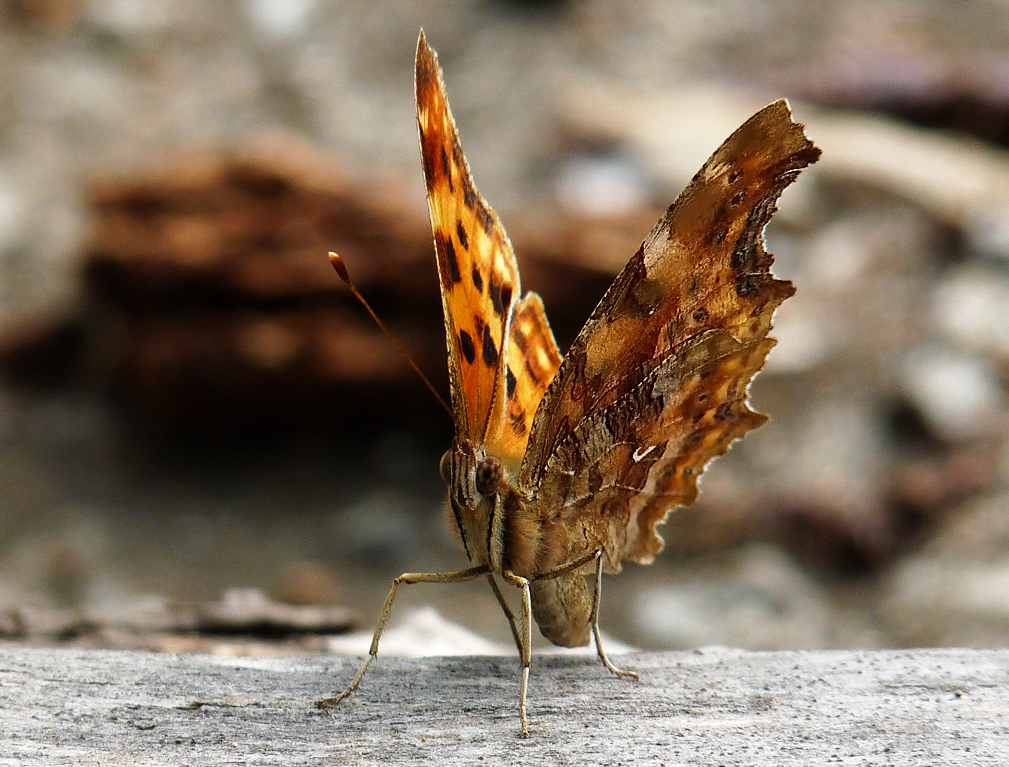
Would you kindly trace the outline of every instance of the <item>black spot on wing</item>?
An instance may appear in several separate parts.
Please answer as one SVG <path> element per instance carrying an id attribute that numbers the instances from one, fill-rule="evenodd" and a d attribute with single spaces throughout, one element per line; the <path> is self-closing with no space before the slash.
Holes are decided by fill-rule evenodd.
<path id="1" fill-rule="evenodd" d="M 448 156 L 444 146 L 441 146 L 441 151 L 442 169 L 444 176 L 448 183 L 450 192 L 454 193 L 455 189 L 452 180 L 451 168 Z"/>
<path id="2" fill-rule="evenodd" d="M 527 425 L 525 416 L 525 412 L 520 410 L 520 411 L 509 413 L 509 419 L 513 432 L 520 436 L 524 436 L 527 430 Z"/>
<path id="3" fill-rule="evenodd" d="M 483 278 L 478 268 L 474 265 L 472 269 L 471 275 L 474 286 L 478 292 L 482 292 L 483 286 Z"/>
<path id="4" fill-rule="evenodd" d="M 468 172 L 468 167 L 460 144 L 456 135 L 452 148 L 453 158 L 455 165 L 459 170 L 460 179 L 462 186 L 464 204 L 467 209 L 474 211 L 477 206 L 477 202 L 478 194 L 473 184 L 472 179 Z"/>
<path id="5" fill-rule="evenodd" d="M 712 211 L 712 216 L 709 228 L 712 244 L 719 247 L 727 238 L 733 222 L 737 214 L 732 210 L 730 205 L 723 202 L 717 205 Z"/>
<path id="6" fill-rule="evenodd" d="M 476 204 L 477 194 L 471 179 L 467 176 L 463 176 L 463 188 L 464 204 L 469 211 L 474 211 Z"/>
<path id="7" fill-rule="evenodd" d="M 435 156 L 429 145 L 430 143 L 428 135 L 422 135 L 422 161 L 424 169 L 425 177 L 429 185 L 433 186 L 436 179 L 436 173 Z M 442 157 L 444 153 L 442 149 Z"/>
<path id="8" fill-rule="evenodd" d="M 485 363 L 490 367 L 495 367 L 499 360 L 498 350 L 491 334 L 489 326 L 484 326 L 482 345 L 482 352 Z"/>
<path id="9" fill-rule="evenodd" d="M 476 356 L 476 352 L 473 340 L 466 330 L 460 330 L 459 334 L 460 346 L 463 355 L 468 364 L 473 364 Z"/>
<path id="10" fill-rule="evenodd" d="M 492 236 L 495 225 L 494 215 L 486 205 L 481 203 L 477 205 L 475 212 L 478 219 L 484 231 L 489 237 Z"/>
<path id="11" fill-rule="evenodd" d="M 506 393 L 509 398 L 513 397 L 514 395 L 517 383 L 516 377 L 509 366 L 506 371 Z"/>
<path id="12" fill-rule="evenodd" d="M 750 275 L 742 275 L 736 281 L 736 286 L 737 294 L 741 297 L 746 297 L 752 295 L 757 291 L 758 287 L 757 283 L 754 277 Z"/>
<path id="13" fill-rule="evenodd" d="M 436 249 L 441 256 L 440 261 L 442 268 L 442 273 L 443 281 L 450 285 L 459 283 L 462 278 L 454 246 L 452 240 L 444 236 L 440 230 L 435 230 Z"/>
<path id="14" fill-rule="evenodd" d="M 536 370 L 532 366 L 531 359 L 527 357 L 525 363 L 526 372 L 530 379 L 535 383 L 537 387 L 543 387 L 544 382 Z"/>
<path id="15" fill-rule="evenodd" d="M 468 241 L 468 236 L 461 220 L 457 220 L 456 225 L 456 232 L 460 243 L 464 250 L 468 250 L 469 246 Z"/>
<path id="16" fill-rule="evenodd" d="M 528 342 L 524 333 L 518 328 L 513 326 L 513 339 L 520 352 L 524 355 L 526 354 L 528 347 Z"/>
<path id="17" fill-rule="evenodd" d="M 499 317 L 503 317 L 505 305 L 503 301 L 502 285 L 492 278 L 489 284 L 489 294 L 495 314 Z M 510 296 L 511 290 L 509 287 L 509 305 L 510 303 Z"/>

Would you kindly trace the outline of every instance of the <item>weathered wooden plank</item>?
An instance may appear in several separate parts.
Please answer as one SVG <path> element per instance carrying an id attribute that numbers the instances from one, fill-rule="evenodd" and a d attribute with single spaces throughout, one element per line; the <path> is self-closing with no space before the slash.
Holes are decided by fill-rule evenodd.
<path id="1" fill-rule="evenodd" d="M 729 650 L 621 655 L 619 663 L 642 673 L 639 684 L 613 678 L 592 658 L 565 656 L 535 657 L 530 689 L 530 740 L 517 739 L 517 662 L 511 657 L 379 658 L 358 693 L 331 713 L 313 710 L 311 702 L 340 688 L 351 677 L 357 661 L 341 657 L 251 658 L 0 647 L 0 765 L 119 764 L 142 765 L 361 765 L 466 764 L 509 765 L 801 765 L 835 763 L 866 765 L 1009 765 L 1009 650 L 960 650 L 756 652 Z"/>

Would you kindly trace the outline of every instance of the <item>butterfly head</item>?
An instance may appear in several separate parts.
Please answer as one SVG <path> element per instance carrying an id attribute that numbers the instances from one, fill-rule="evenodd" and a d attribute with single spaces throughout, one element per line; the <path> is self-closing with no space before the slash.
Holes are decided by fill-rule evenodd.
<path id="1" fill-rule="evenodd" d="M 498 458 L 488 454 L 482 446 L 468 440 L 464 440 L 454 444 L 443 456 L 440 463 L 440 473 L 449 489 L 452 504 L 465 509 L 475 509 L 485 500 L 495 496 L 504 477 L 504 466 Z"/>
<path id="2" fill-rule="evenodd" d="M 501 570 L 503 537 L 501 499 L 507 497 L 510 485 L 505 468 L 500 459 L 488 453 L 483 445 L 466 439 L 458 439 L 443 456 L 440 465 L 441 474 L 448 488 L 448 507 L 467 555 L 474 564 L 487 564 L 497 571 Z"/>

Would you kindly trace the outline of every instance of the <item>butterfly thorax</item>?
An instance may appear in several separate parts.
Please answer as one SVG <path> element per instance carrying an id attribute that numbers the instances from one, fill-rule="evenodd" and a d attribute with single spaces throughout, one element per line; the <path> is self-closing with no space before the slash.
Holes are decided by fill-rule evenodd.
<path id="1" fill-rule="evenodd" d="M 585 538 L 582 542 L 583 551 L 576 551 L 558 514 L 542 513 L 536 494 L 521 491 L 512 472 L 502 460 L 487 452 L 483 445 L 466 439 L 457 439 L 441 460 L 441 473 L 448 487 L 451 516 L 467 555 L 474 565 L 489 565 L 492 572 L 508 572 L 532 580 L 530 589 L 533 614 L 544 636 L 559 646 L 581 646 L 589 641 L 591 603 L 581 569 L 556 577 L 538 578 L 568 563 L 574 554 L 590 552 L 594 545 Z"/>
<path id="2" fill-rule="evenodd" d="M 467 439 L 457 439 L 441 460 L 441 474 L 447 486 L 450 513 L 468 557 L 476 566 L 486 564 L 495 572 L 506 570 L 529 578 L 553 564 L 553 558 L 543 544 L 544 530 L 535 512 L 532 498 L 520 491 L 513 473 L 503 461 L 486 451 L 483 445 Z"/>

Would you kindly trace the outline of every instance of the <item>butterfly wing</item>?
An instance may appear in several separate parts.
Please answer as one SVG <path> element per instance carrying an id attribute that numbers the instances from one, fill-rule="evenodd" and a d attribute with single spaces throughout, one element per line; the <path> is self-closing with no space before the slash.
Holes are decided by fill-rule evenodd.
<path id="1" fill-rule="evenodd" d="M 529 291 L 516 306 L 512 317 L 509 348 L 506 371 L 506 413 L 495 432 L 488 435 L 487 443 L 494 454 L 511 463 L 517 468 L 526 450 L 535 413 L 561 362 L 561 356 L 545 314 L 544 306 L 539 295 Z"/>
<path id="2" fill-rule="evenodd" d="M 607 569 L 617 570 L 622 559 L 648 563 L 664 544 L 655 529 L 671 509 L 695 500 L 697 479 L 710 459 L 725 452 L 732 442 L 767 419 L 747 406 L 748 386 L 775 341 L 767 337 L 775 308 L 795 291 L 791 283 L 771 276 L 772 257 L 763 247 L 763 229 L 775 210 L 780 192 L 820 155 L 782 100 L 769 105 L 748 120 L 717 150 L 665 214 L 605 294 L 576 339 L 546 393 L 535 416 L 518 483 L 528 492 L 536 492 L 540 516 L 552 523 L 562 520 L 572 546 L 604 546 Z"/>
<path id="3" fill-rule="evenodd" d="M 495 212 L 487 204 L 474 185 L 447 99 L 437 56 L 420 33 L 416 61 L 416 100 L 422 158 L 437 256 L 449 355 L 450 381 L 458 437 L 478 441 L 505 462 L 517 466 L 523 455 L 534 412 L 561 360 L 538 295 L 531 293 L 519 299 L 521 288 L 517 263 L 510 241 Z"/>

